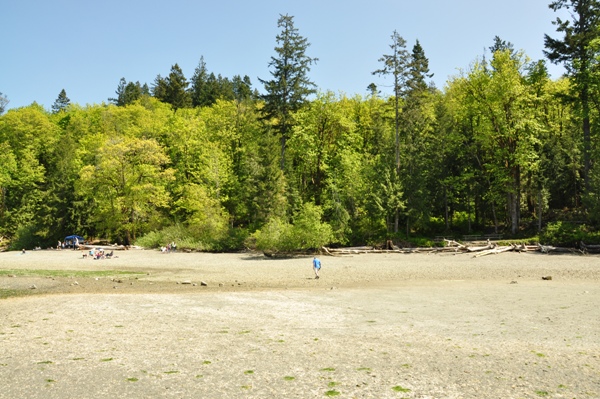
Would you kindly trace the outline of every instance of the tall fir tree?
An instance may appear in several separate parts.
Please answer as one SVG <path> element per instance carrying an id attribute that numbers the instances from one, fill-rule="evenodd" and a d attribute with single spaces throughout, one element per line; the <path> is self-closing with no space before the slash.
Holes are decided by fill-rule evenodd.
<path id="1" fill-rule="evenodd" d="M 195 70 L 190 82 L 191 83 L 190 92 L 191 99 L 193 107 L 199 107 L 209 105 L 207 99 L 206 93 L 207 89 L 207 82 L 209 74 L 203 56 L 201 56 L 199 63 Z"/>
<path id="2" fill-rule="evenodd" d="M 189 84 L 178 64 L 177 63 L 172 66 L 171 71 L 167 80 L 167 90 L 166 92 L 167 102 L 171 104 L 175 110 L 182 108 L 186 108 L 191 106 L 191 97 L 187 90 Z"/>
<path id="3" fill-rule="evenodd" d="M 272 78 L 268 80 L 258 79 L 265 87 L 266 94 L 261 96 L 265 103 L 263 110 L 263 120 L 268 120 L 272 122 L 274 128 L 280 139 L 280 167 L 283 171 L 285 164 L 285 153 L 286 143 L 292 133 L 292 113 L 300 109 L 310 95 L 316 93 L 316 86 L 308 77 L 310 66 L 318 61 L 318 59 L 309 57 L 306 52 L 310 44 L 307 39 L 300 35 L 298 30 L 294 25 L 294 16 L 287 15 L 280 15 L 278 26 L 282 30 L 276 37 L 277 44 L 275 48 L 276 56 L 272 56 L 268 66 L 272 68 L 271 73 Z"/>
<path id="4" fill-rule="evenodd" d="M 125 78 L 121 78 L 117 89 L 115 92 L 118 96 L 115 98 L 109 98 L 109 101 L 118 106 L 125 106 L 131 104 L 136 101 L 144 95 L 149 95 L 147 85 L 142 86 L 139 81 L 135 82 L 127 82 Z"/>
<path id="5" fill-rule="evenodd" d="M 182 108 L 187 108 L 192 106 L 192 99 L 190 94 L 187 89 L 189 83 L 185 77 L 182 70 L 177 63 L 172 66 L 168 77 L 164 78 L 160 75 L 157 76 L 155 80 L 152 92 L 153 96 L 163 102 L 171 104 L 174 110 Z"/>
<path id="6" fill-rule="evenodd" d="M 400 101 L 406 91 L 406 84 L 409 74 L 410 55 L 406 49 L 406 40 L 395 31 L 392 34 L 391 54 L 383 55 L 379 60 L 383 65 L 383 67 L 373 72 L 374 75 L 391 75 L 394 80 L 393 88 L 394 92 L 394 108 L 395 118 L 394 116 L 395 142 L 394 148 L 395 154 L 395 166 L 393 180 L 397 181 L 401 171 L 400 156 Z M 398 232 L 399 226 L 399 209 L 394 209 L 394 232 Z"/>
<path id="7" fill-rule="evenodd" d="M 65 110 L 70 103 L 70 99 L 67 96 L 66 92 L 63 88 L 52 106 L 53 113 L 57 113 L 61 111 Z"/>

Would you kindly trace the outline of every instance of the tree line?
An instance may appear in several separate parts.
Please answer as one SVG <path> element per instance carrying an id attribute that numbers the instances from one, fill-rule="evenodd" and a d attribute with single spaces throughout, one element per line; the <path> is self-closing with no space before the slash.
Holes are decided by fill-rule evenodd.
<path id="1" fill-rule="evenodd" d="M 14 248 L 53 245 L 65 235 L 76 233 L 126 244 L 157 246 L 176 240 L 181 247 L 215 251 L 240 249 L 249 246 L 271 251 L 316 248 L 322 245 L 360 245 L 437 236 L 493 232 L 514 236 L 538 233 L 548 221 L 573 220 L 594 228 L 600 224 L 600 176 L 597 141 L 600 79 L 599 3 L 591 0 L 551 2 L 552 9 L 569 8 L 572 19 L 554 21 L 561 38 L 545 37 L 547 59 L 565 65 L 566 76 L 551 80 L 544 60 L 533 61 L 496 36 L 487 55 L 476 58 L 468 68 L 448 81 L 443 92 L 427 81 L 431 76 L 425 51 L 418 41 L 410 48 L 396 31 L 391 36 L 390 51 L 374 63 L 373 75 L 393 80 L 393 95 L 383 96 L 373 83 L 367 96 L 349 96 L 319 91 L 309 77 L 310 68 L 319 61 L 308 56 L 310 44 L 299 32 L 291 15 L 280 15 L 274 55 L 269 63 L 270 78 L 258 80 L 265 87 L 262 94 L 253 88 L 248 76 L 230 79 L 209 73 L 202 57 L 189 83 L 176 63 L 167 77 L 158 75 L 152 87 L 122 79 L 110 103 L 83 107 L 71 103 L 63 89 L 50 113 L 38 104 L 11 110 L 0 116 L 0 235 L 9 238 Z M 0 93 L 3 107 L 8 99 Z"/>

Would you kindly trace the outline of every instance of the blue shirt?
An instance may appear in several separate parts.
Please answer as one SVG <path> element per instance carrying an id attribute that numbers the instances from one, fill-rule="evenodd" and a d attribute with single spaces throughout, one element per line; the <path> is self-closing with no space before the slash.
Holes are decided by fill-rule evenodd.
<path id="1" fill-rule="evenodd" d="M 321 268 L 321 262 L 318 258 L 314 258 L 313 260 L 313 264 L 314 268 L 319 269 Z"/>

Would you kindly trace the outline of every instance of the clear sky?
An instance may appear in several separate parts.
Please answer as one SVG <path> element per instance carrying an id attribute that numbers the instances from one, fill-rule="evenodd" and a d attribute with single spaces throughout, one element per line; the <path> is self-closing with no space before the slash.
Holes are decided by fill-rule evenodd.
<path id="1" fill-rule="evenodd" d="M 523 51 L 533 60 L 543 59 L 543 33 L 559 38 L 552 23 L 558 15 L 548 8 L 549 0 L 298 0 L 171 0 L 167 1 L 151 0 L 0 0 L 0 24 L 3 34 L 0 50 L 0 90 L 10 101 L 8 108 L 26 106 L 35 101 L 49 110 L 63 88 L 72 102 L 82 105 L 102 103 L 113 97 L 121 76 L 128 81 L 152 84 L 157 75 L 167 76 L 172 65 L 178 63 L 187 78 L 191 78 L 202 55 L 209 71 L 230 78 L 236 75 L 249 75 L 255 89 L 263 90 L 257 78 L 270 79 L 268 63 L 274 54 L 275 37 L 279 32 L 277 21 L 280 14 L 292 15 L 300 34 L 311 43 L 306 55 L 320 59 L 309 75 L 321 91 L 329 90 L 350 95 L 367 93 L 367 86 L 373 82 L 385 93 L 389 82 L 370 73 L 380 67 L 378 60 L 383 54 L 389 54 L 392 34 L 395 29 L 406 40 L 409 52 L 418 38 L 429 60 L 433 79 L 438 88 L 443 89 L 447 80 L 485 53 L 496 35 Z M 547 63 L 553 78 L 558 78 L 563 69 Z"/>

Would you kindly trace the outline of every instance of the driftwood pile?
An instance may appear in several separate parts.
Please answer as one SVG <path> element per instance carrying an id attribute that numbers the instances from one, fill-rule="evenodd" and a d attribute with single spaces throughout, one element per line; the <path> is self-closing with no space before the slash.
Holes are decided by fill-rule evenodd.
<path id="1" fill-rule="evenodd" d="M 322 249 L 326 255 L 337 256 L 373 253 L 399 253 L 403 254 L 420 253 L 432 254 L 447 253 L 451 253 L 456 254 L 460 253 L 473 254 L 473 258 L 494 254 L 499 254 L 505 252 L 537 252 L 549 254 L 552 253 L 570 253 L 575 254 L 596 253 L 600 253 L 600 245 L 586 245 L 581 242 L 580 249 L 574 248 L 559 247 L 544 245 L 530 245 L 520 244 L 500 245 L 489 240 L 482 242 L 460 243 L 453 240 L 444 239 L 445 247 L 409 248 L 400 248 L 389 244 L 387 249 L 379 249 L 370 246 L 339 248 L 331 248 L 323 247 Z"/>

